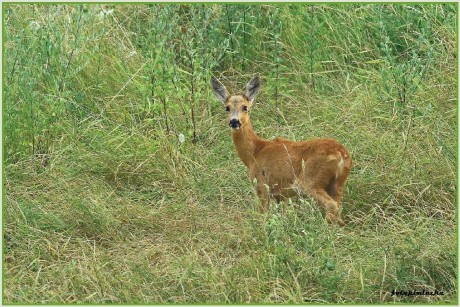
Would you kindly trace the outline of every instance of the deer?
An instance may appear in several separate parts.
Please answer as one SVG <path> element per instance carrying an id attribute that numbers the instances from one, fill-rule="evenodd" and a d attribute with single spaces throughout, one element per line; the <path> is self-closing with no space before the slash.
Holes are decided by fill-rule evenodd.
<path id="1" fill-rule="evenodd" d="M 239 158 L 248 169 L 249 177 L 255 188 L 259 201 L 260 211 L 267 212 L 269 208 L 270 198 L 274 198 L 278 203 L 292 197 L 310 197 L 316 200 L 324 210 L 326 221 L 344 226 L 339 210 L 341 205 L 344 185 L 351 169 L 352 163 L 351 155 L 345 147 L 335 139 L 327 138 L 318 138 L 305 141 L 293 141 L 282 138 L 270 140 L 259 137 L 252 127 L 249 114 L 261 86 L 260 75 L 256 74 L 248 83 L 244 94 L 230 95 L 227 89 L 216 77 L 212 76 L 210 83 L 215 96 L 224 105 L 234 145 Z"/>

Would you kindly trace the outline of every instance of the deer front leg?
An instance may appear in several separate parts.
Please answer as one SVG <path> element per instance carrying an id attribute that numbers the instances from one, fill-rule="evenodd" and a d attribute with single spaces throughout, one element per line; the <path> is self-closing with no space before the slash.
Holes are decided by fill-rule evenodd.
<path id="1" fill-rule="evenodd" d="M 268 211 L 269 207 L 269 187 L 268 187 L 266 178 L 260 174 L 257 170 L 253 169 L 250 169 L 249 175 L 251 181 L 255 186 L 256 192 L 258 196 L 259 200 L 259 211 L 263 213 Z"/>
<path id="2" fill-rule="evenodd" d="M 259 210 L 263 213 L 267 212 L 269 208 L 269 195 L 268 186 L 264 183 L 260 181 L 258 181 L 256 187 L 256 191 L 260 201 L 260 208 Z"/>

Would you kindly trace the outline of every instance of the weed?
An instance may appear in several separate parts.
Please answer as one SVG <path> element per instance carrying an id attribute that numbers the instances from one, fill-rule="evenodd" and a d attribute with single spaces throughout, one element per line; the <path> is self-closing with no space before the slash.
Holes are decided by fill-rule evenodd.
<path id="1" fill-rule="evenodd" d="M 4 304 L 99 303 L 212 303 L 359 303 L 457 303 L 456 186 L 457 16 L 457 4 L 130 4 L 8 4 L 4 5 L 3 135 L 4 171 L 3 242 L 4 261 L 3 296 Z M 209 84 L 211 75 L 219 76 L 237 93 L 254 73 L 261 73 L 265 89 L 256 103 L 257 112 L 251 117 L 255 130 L 265 138 L 284 137 L 299 141 L 316 137 L 334 137 L 349 148 L 355 162 L 344 192 L 342 215 L 347 226 L 340 228 L 326 224 L 319 206 L 308 198 L 273 204 L 268 215 L 257 213 L 257 198 L 227 132 L 221 105 L 213 100 Z M 391 291 L 422 291 L 441 291 L 443 295 L 394 296 Z"/>

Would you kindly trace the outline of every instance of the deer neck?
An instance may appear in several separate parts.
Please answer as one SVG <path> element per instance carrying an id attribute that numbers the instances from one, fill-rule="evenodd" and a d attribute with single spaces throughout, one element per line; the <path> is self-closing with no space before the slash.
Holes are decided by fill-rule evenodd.
<path id="1" fill-rule="evenodd" d="M 262 140 L 254 131 L 250 122 L 248 122 L 239 129 L 232 129 L 232 136 L 237 152 L 239 156 L 242 161 L 247 167 L 255 161 L 254 157 L 258 150 L 260 150 L 260 145 Z"/>

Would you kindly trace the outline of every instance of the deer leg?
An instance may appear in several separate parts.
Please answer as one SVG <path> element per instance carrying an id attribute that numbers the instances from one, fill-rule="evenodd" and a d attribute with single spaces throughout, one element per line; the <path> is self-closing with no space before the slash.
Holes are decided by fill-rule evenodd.
<path id="1" fill-rule="evenodd" d="M 260 211 L 263 212 L 263 213 L 268 211 L 269 207 L 269 194 L 268 187 L 264 182 L 260 181 L 259 180 L 256 186 L 256 191 L 260 201 Z"/>
<path id="2" fill-rule="evenodd" d="M 270 204 L 270 197 L 269 193 L 268 186 L 264 177 L 255 175 L 256 180 L 257 178 L 256 190 L 258 198 L 259 196 L 260 206 L 259 211 L 263 212 L 267 212 Z"/>
<path id="3" fill-rule="evenodd" d="M 340 209 L 343 192 L 343 190 L 342 186 L 338 185 L 338 181 L 335 179 L 333 179 L 331 183 L 328 186 L 326 190 L 328 195 L 337 203 L 337 208 Z M 339 224 L 340 224 L 341 219 L 340 212 L 338 216 Z"/>
<path id="4" fill-rule="evenodd" d="M 262 174 L 257 171 L 259 170 L 250 167 L 249 172 L 249 178 L 253 184 L 255 180 L 255 187 L 259 200 L 259 211 L 263 213 L 267 212 L 269 208 L 269 192 L 266 178 Z"/>
<path id="5" fill-rule="evenodd" d="M 343 194 L 343 187 L 349 174 L 351 165 L 351 164 L 350 160 L 347 167 L 345 167 L 341 175 L 336 178 L 332 180 L 331 184 L 328 186 L 327 191 L 328 193 L 337 203 L 338 208 L 340 208 Z M 341 220 L 340 217 L 339 215 L 339 220 Z"/>
<path id="6" fill-rule="evenodd" d="M 338 208 L 340 208 L 342 199 L 343 192 L 343 188 L 341 187 L 336 187 L 336 193 L 334 197 L 332 198 L 337 202 Z"/>
<path id="7" fill-rule="evenodd" d="M 307 193 L 321 204 L 325 211 L 326 219 L 330 223 L 334 223 L 336 222 L 341 226 L 345 225 L 339 215 L 339 205 L 337 201 L 329 195 L 325 189 L 319 188 L 315 188 L 313 189 L 309 189 Z"/>

